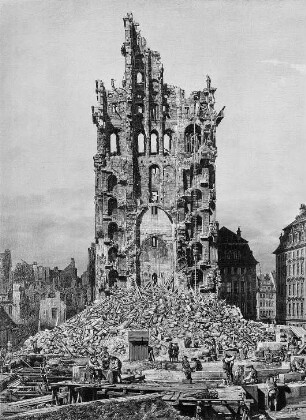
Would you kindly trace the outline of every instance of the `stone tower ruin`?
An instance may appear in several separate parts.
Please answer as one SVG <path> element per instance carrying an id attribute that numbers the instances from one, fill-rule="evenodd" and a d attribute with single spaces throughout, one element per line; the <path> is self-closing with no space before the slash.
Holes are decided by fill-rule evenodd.
<path id="1" fill-rule="evenodd" d="M 96 249 L 96 289 L 98 293 L 116 284 L 123 287 L 130 282 L 141 284 L 152 283 L 192 287 L 202 290 L 216 283 L 217 273 L 217 242 L 218 224 L 216 220 L 215 160 L 217 155 L 216 140 L 216 128 L 223 118 L 223 108 L 219 113 L 214 110 L 216 88 L 212 87 L 210 77 L 206 76 L 205 87 L 187 97 L 181 88 L 165 83 L 163 66 L 158 52 L 150 49 L 137 29 L 138 25 L 129 13 L 124 19 L 125 40 L 120 50 L 125 59 L 125 70 L 121 86 L 117 87 L 112 79 L 110 91 L 105 88 L 101 80 L 96 81 L 97 106 L 92 107 L 93 122 L 97 127 L 97 152 L 94 157 L 95 175 L 95 227 Z"/>

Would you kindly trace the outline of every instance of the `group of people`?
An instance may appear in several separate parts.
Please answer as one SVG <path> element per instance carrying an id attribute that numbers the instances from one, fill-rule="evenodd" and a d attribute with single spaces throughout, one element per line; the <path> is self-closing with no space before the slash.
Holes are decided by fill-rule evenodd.
<path id="1" fill-rule="evenodd" d="M 119 383 L 121 382 L 121 375 L 122 363 L 119 358 L 115 356 L 111 356 L 108 352 L 107 347 L 103 347 L 100 357 L 95 353 L 93 356 L 91 356 L 88 362 L 87 369 L 88 378 L 90 381 L 95 380 L 101 381 L 102 380 L 107 380 L 110 384 Z"/>
<path id="2" fill-rule="evenodd" d="M 234 354 L 226 353 L 225 354 L 222 360 L 223 366 L 223 370 L 225 374 L 226 378 L 225 382 L 229 385 L 230 384 L 240 385 L 245 384 L 253 384 L 258 383 L 258 374 L 256 370 L 252 364 L 248 368 L 250 369 L 247 375 L 245 375 L 244 365 L 239 365 L 235 372 L 233 370 L 235 358 Z"/>
<path id="3" fill-rule="evenodd" d="M 168 349 L 169 361 L 172 362 L 178 362 L 179 352 L 179 347 L 177 343 L 174 343 L 170 342 Z"/>

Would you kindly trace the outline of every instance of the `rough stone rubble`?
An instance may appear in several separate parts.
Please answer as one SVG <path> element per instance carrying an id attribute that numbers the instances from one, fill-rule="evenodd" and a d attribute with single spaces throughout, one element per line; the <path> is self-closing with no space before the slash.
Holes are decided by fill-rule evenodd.
<path id="1" fill-rule="evenodd" d="M 115 289 L 110 296 L 104 298 L 99 302 L 88 308 L 66 322 L 52 330 L 46 330 L 36 334 L 38 347 L 42 348 L 44 353 L 63 354 L 78 356 L 87 356 L 101 350 L 102 346 L 106 345 L 111 353 L 121 356 L 127 355 L 128 351 L 127 330 L 132 329 L 150 329 L 150 343 L 153 347 L 157 355 L 166 352 L 170 340 L 181 342 L 188 335 L 198 339 L 201 346 L 211 342 L 212 337 L 224 347 L 231 345 L 239 345 L 246 342 L 250 348 L 255 348 L 258 341 L 267 341 L 275 338 L 267 332 L 265 324 L 243 319 L 238 308 L 228 305 L 223 301 L 217 300 L 213 294 L 207 295 L 196 295 L 192 292 L 181 290 L 171 291 L 160 287 L 152 288 Z M 25 349 L 31 349 L 31 337 L 25 343 Z"/>

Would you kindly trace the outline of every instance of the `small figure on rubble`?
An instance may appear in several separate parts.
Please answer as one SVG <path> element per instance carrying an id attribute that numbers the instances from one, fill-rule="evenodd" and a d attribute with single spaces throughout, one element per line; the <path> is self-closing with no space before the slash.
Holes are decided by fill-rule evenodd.
<path id="1" fill-rule="evenodd" d="M 151 362 L 155 362 L 155 358 L 153 348 L 152 346 L 148 346 L 148 360 Z"/>
<path id="2" fill-rule="evenodd" d="M 102 379 L 106 379 L 107 377 L 108 372 L 110 364 L 110 355 L 109 355 L 107 347 L 103 347 L 102 350 L 101 356 L 100 357 L 100 361 L 102 373 Z"/>
<path id="3" fill-rule="evenodd" d="M 171 341 L 169 344 L 168 351 L 169 361 L 172 362 L 173 362 L 173 344 Z"/>
<path id="4" fill-rule="evenodd" d="M 190 348 L 192 343 L 192 341 L 190 337 L 186 337 L 184 340 L 185 349 L 186 348 Z"/>
<path id="5" fill-rule="evenodd" d="M 245 377 L 243 382 L 246 384 L 254 384 L 258 383 L 258 373 L 256 369 L 255 369 L 253 365 L 251 365 L 249 374 Z"/>
<path id="6" fill-rule="evenodd" d="M 178 343 L 174 343 L 173 346 L 173 361 L 178 362 L 179 351 L 179 347 Z"/>
<path id="7" fill-rule="evenodd" d="M 274 411 L 277 411 L 278 395 L 279 393 L 276 381 L 273 375 L 269 375 L 269 376 L 266 381 L 267 393 L 267 401 L 268 409 L 270 410 L 274 409 Z"/>
<path id="8" fill-rule="evenodd" d="M 120 359 L 115 356 L 111 356 L 110 361 L 109 371 L 108 372 L 107 379 L 110 384 L 119 383 L 121 382 L 121 372 L 122 364 L 120 360 Z"/>
<path id="9" fill-rule="evenodd" d="M 189 362 L 187 356 L 183 356 L 182 363 L 182 368 L 185 375 L 186 381 L 188 381 L 190 383 L 192 382 L 191 371 L 191 367 Z"/>
<path id="10" fill-rule="evenodd" d="M 228 385 L 232 383 L 233 383 L 233 371 L 234 361 L 235 357 L 230 355 L 231 354 L 225 354 L 225 355 L 222 361 L 223 363 L 223 370 L 226 376 L 226 381 Z"/>
<path id="11" fill-rule="evenodd" d="M 197 371 L 202 371 L 203 369 L 201 361 L 196 357 L 195 357 L 191 359 L 191 363 L 190 364 L 191 370 L 192 372 Z"/>

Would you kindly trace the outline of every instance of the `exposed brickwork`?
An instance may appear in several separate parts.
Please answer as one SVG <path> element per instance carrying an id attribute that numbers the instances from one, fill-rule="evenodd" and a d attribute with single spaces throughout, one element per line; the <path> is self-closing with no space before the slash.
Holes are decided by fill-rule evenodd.
<path id="1" fill-rule="evenodd" d="M 212 87 L 208 75 L 204 89 L 192 92 L 188 98 L 182 89 L 164 82 L 164 72 L 159 53 L 148 48 L 145 40 L 140 34 L 131 14 L 124 17 L 125 40 L 120 51 L 125 59 L 125 72 L 121 87 L 116 87 L 112 80 L 112 90 L 106 90 L 101 80 L 96 81 L 97 106 L 92 107 L 93 122 L 97 127 L 97 153 L 94 157 L 95 173 L 96 279 L 98 292 L 115 283 L 124 284 L 132 278 L 139 283 L 151 280 L 160 282 L 173 281 L 177 283 L 205 285 L 210 278 L 216 277 L 217 261 L 216 243 L 218 224 L 215 219 L 216 203 L 215 183 L 216 129 L 223 117 L 223 109 L 218 114 L 214 109 L 216 88 Z"/>

